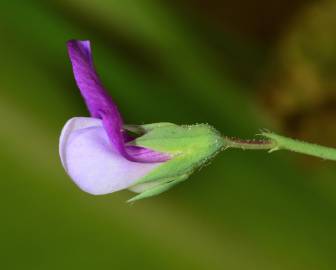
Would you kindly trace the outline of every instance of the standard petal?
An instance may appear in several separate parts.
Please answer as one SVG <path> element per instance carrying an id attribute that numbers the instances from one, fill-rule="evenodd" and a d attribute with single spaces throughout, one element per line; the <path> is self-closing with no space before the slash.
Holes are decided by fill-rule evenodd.
<path id="1" fill-rule="evenodd" d="M 115 125 L 119 124 L 120 129 L 122 126 L 122 122 L 120 114 L 116 105 L 106 91 L 103 86 L 94 66 L 90 43 L 89 41 L 71 40 L 67 42 L 68 51 L 71 62 L 76 83 L 83 97 L 92 116 L 97 118 L 101 118 L 101 112 L 110 113 L 114 114 Z"/>
<path id="2" fill-rule="evenodd" d="M 69 56 L 72 64 L 74 76 L 78 87 L 92 116 L 98 118 L 103 119 L 104 126 L 111 142 L 119 153 L 132 161 L 132 157 L 128 156 L 124 146 L 123 123 L 121 116 L 115 103 L 104 88 L 94 67 L 92 54 L 89 41 L 70 40 L 67 44 Z"/>
<path id="3" fill-rule="evenodd" d="M 110 144 L 109 139 L 104 128 L 96 122 L 85 123 L 86 119 L 80 118 L 79 119 L 70 121 L 66 124 L 65 129 L 62 134 L 60 145 L 61 158 L 65 169 L 76 184 L 83 190 L 91 194 L 97 195 L 110 193 L 127 188 L 163 163 L 139 163 L 130 161 L 126 159 L 118 153 L 113 145 Z M 83 128 L 78 127 L 83 123 Z"/>
<path id="4" fill-rule="evenodd" d="M 83 97 L 92 116 L 96 118 L 102 119 L 103 126 L 105 129 L 112 145 L 117 152 L 125 158 L 131 161 L 149 163 L 161 162 L 169 160 L 170 156 L 166 154 L 153 151 L 152 150 L 140 147 L 129 147 L 124 144 L 131 139 L 127 135 L 123 128 L 123 121 L 116 105 L 108 94 L 104 88 L 94 67 L 92 54 L 89 41 L 84 41 L 72 40 L 67 43 L 69 55 L 72 64 L 74 76 L 78 87 Z"/>

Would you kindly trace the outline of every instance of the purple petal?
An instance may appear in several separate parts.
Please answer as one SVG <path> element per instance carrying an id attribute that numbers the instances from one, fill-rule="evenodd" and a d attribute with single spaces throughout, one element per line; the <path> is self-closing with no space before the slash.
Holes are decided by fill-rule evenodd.
<path id="1" fill-rule="evenodd" d="M 163 162 L 167 161 L 171 159 L 170 155 L 165 153 L 157 152 L 147 148 L 136 146 L 126 146 L 126 149 L 127 153 L 139 162 L 149 163 L 156 162 Z"/>
<path id="2" fill-rule="evenodd" d="M 68 51 L 70 59 L 72 64 L 74 76 L 78 87 L 85 101 L 90 112 L 92 117 L 101 118 L 101 112 L 108 112 L 112 114 L 115 122 L 115 125 L 119 125 L 120 129 L 122 126 L 122 120 L 120 114 L 116 105 L 106 91 L 103 86 L 97 73 L 94 67 L 92 54 L 89 41 L 80 41 L 72 40 L 67 42 Z"/>
<path id="3" fill-rule="evenodd" d="M 110 193 L 130 187 L 137 181 L 161 164 L 162 163 L 144 163 L 132 162 L 121 156 L 114 146 L 110 144 L 109 139 L 102 125 L 101 120 L 89 118 L 74 118 L 69 120 L 63 129 L 60 141 L 60 154 L 63 165 L 67 172 L 76 184 L 83 190 L 91 194 L 97 195 Z"/>
<path id="4" fill-rule="evenodd" d="M 148 149 L 137 147 L 126 148 L 125 143 L 130 140 L 123 128 L 123 121 L 116 105 L 108 94 L 104 88 L 94 67 L 92 54 L 89 41 L 82 41 L 72 40 L 67 42 L 69 56 L 72 64 L 74 76 L 78 87 L 83 97 L 92 117 L 98 118 L 102 119 L 104 127 L 107 133 L 111 143 L 117 152 L 128 160 L 138 162 L 160 162 L 168 160 L 170 157 L 166 154 L 153 151 Z"/>
<path id="5" fill-rule="evenodd" d="M 128 146 L 124 144 L 131 139 L 125 132 L 122 144 L 121 140 L 117 141 L 114 145 L 120 154 L 126 158 L 131 161 L 147 163 L 158 162 L 163 162 L 168 160 L 172 157 L 168 154 L 159 152 L 146 148 L 137 146 Z M 113 125 L 111 118 L 107 116 L 103 115 L 103 124 L 105 129 L 108 134 L 117 133 L 117 131 Z"/>
<path id="6" fill-rule="evenodd" d="M 98 75 L 95 70 L 89 41 L 78 41 L 72 40 L 67 42 L 69 56 L 72 64 L 74 76 L 78 87 L 83 97 L 92 117 L 103 119 L 104 125 L 112 144 L 115 146 L 118 152 L 128 158 L 125 148 L 122 129 L 123 123 L 121 116 L 116 105 L 107 93 L 102 84 Z"/>

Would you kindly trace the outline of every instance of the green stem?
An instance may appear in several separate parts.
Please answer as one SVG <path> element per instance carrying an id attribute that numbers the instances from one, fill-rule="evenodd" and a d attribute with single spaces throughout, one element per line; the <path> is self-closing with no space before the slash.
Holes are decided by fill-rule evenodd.
<path id="1" fill-rule="evenodd" d="M 264 132 L 260 135 L 274 142 L 275 146 L 270 151 L 282 150 L 281 149 L 295 152 L 312 156 L 328 160 L 336 161 L 336 149 L 328 147 L 310 143 L 305 142 L 289 138 L 274 133 L 268 132 Z"/>
<path id="2" fill-rule="evenodd" d="M 226 137 L 224 137 L 224 140 L 226 148 L 236 148 L 246 150 L 269 150 L 269 152 L 280 150 L 286 150 L 316 157 L 328 160 L 336 161 L 336 149 L 328 147 L 310 143 L 297 140 L 282 136 L 274 133 L 268 132 L 263 132 L 259 135 L 265 138 L 261 140 L 244 140 Z"/>

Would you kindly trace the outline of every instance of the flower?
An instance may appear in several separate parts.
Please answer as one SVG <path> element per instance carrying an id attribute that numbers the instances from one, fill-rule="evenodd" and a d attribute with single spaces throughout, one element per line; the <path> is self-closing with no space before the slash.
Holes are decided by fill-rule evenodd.
<path id="1" fill-rule="evenodd" d="M 195 169 L 203 164 L 222 148 L 222 141 L 218 132 L 208 125 L 179 126 L 171 123 L 160 123 L 145 125 L 124 125 L 121 115 L 116 105 L 104 88 L 95 70 L 89 41 L 82 41 L 72 40 L 67 43 L 68 51 L 71 62 L 76 83 L 92 117 L 74 117 L 67 121 L 61 133 L 59 149 L 62 165 L 74 182 L 84 191 L 94 195 L 106 194 L 125 189 L 141 193 L 129 201 L 132 201 L 152 196 L 167 190 L 176 184 L 186 179 Z M 131 136 L 126 132 L 130 131 L 138 137 Z"/>

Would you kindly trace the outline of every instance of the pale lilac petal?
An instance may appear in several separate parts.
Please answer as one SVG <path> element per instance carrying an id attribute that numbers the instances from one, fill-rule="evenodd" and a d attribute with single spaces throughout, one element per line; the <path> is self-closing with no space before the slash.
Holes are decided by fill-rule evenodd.
<path id="1" fill-rule="evenodd" d="M 67 123 L 61 139 L 60 148 L 61 155 L 64 166 L 67 172 L 76 184 L 83 190 L 93 195 L 106 194 L 127 188 L 161 164 L 159 163 L 139 163 L 130 161 L 119 154 L 115 148 L 110 142 L 105 130 L 102 126 L 92 122 L 85 125 L 85 119 L 81 118 Z M 71 129 L 72 126 L 78 127 L 82 122 L 84 128 L 75 128 Z M 80 122 L 78 125 L 76 121 Z"/>
<path id="2" fill-rule="evenodd" d="M 69 137 L 72 132 L 77 131 L 75 130 L 91 127 L 102 127 L 102 122 L 100 119 L 88 117 L 74 117 L 67 121 L 62 130 L 59 143 L 59 152 L 62 164 L 64 166 L 65 170 L 67 170 L 66 165 L 65 161 L 64 163 L 66 152 L 65 153 L 66 148 L 66 145 Z"/>

